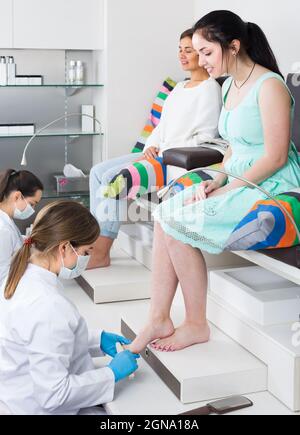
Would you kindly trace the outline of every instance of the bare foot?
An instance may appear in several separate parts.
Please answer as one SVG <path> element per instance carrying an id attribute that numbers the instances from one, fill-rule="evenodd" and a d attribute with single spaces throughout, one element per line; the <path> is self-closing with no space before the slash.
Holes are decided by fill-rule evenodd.
<path id="1" fill-rule="evenodd" d="M 109 267 L 111 264 L 111 259 L 110 254 L 112 246 L 113 246 L 114 240 L 107 237 L 101 236 L 96 240 L 94 244 L 92 254 L 87 269 L 90 270 L 90 269 L 103 268 Z"/>
<path id="2" fill-rule="evenodd" d="M 168 319 L 157 321 L 151 320 L 146 326 L 138 335 L 131 345 L 128 346 L 127 349 L 134 353 L 138 354 L 139 353 L 146 348 L 148 344 L 152 343 L 153 341 L 161 338 L 170 337 L 175 331 L 173 323 L 171 319 L 167 318 Z"/>
<path id="3" fill-rule="evenodd" d="M 190 346 L 197 344 L 202 344 L 208 342 L 210 337 L 210 329 L 207 322 L 201 325 L 199 324 L 187 323 L 187 322 L 176 329 L 174 334 L 170 337 L 160 340 L 159 340 L 151 345 L 154 349 L 161 351 L 167 352 L 171 352 L 178 351 Z"/>
<path id="4" fill-rule="evenodd" d="M 95 269 L 100 268 L 106 268 L 110 266 L 111 264 L 111 259 L 109 254 L 103 257 L 97 256 L 92 257 L 88 265 L 87 270 Z"/>

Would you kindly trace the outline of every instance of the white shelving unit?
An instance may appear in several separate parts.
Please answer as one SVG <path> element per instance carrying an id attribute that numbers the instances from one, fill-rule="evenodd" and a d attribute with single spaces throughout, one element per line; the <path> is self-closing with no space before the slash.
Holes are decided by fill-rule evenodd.
<path id="1" fill-rule="evenodd" d="M 0 119 L 1 124 L 24 123 L 34 123 L 36 132 L 52 120 L 71 113 L 80 113 L 80 104 L 91 104 L 93 91 L 98 88 L 102 90 L 104 85 L 89 79 L 84 85 L 77 86 L 64 83 L 60 80 L 50 82 L 48 75 L 52 76 L 54 67 L 50 61 L 43 66 L 43 73 L 46 77 L 45 83 L 41 85 L 19 85 L 1 86 L 0 91 L 4 105 L 11 106 L 11 110 L 5 111 Z M 94 130 L 89 132 L 81 132 L 81 117 L 77 116 L 63 120 L 56 125 L 39 133 L 36 137 L 32 146 L 29 151 L 29 164 L 33 172 L 40 170 L 40 176 L 48 191 L 52 188 L 46 184 L 52 173 L 61 173 L 64 163 L 74 163 L 69 155 L 73 147 L 79 147 L 82 141 L 83 147 L 78 151 L 77 164 L 85 171 L 89 171 L 93 163 L 92 152 L 92 139 L 96 138 L 98 149 L 104 135 L 97 124 Z M 31 60 L 38 57 L 40 53 L 44 56 L 55 60 L 58 64 L 58 77 L 65 80 L 68 60 L 74 53 L 62 50 L 57 52 L 25 50 L 19 51 L 12 50 L 8 51 L 16 57 L 17 68 L 29 68 L 24 61 L 28 52 Z M 9 160 L 6 166 L 13 167 L 19 167 L 20 157 L 16 157 L 16 152 L 13 148 L 19 143 L 23 149 L 31 134 L 5 134 L 0 134 L 0 147 L 7 151 L 1 164 L 5 165 L 4 160 Z M 32 147 L 42 146 L 47 143 L 46 159 L 37 166 L 35 161 L 36 157 L 33 152 Z M 93 68 L 91 61 L 86 61 L 87 80 Z M 78 52 L 76 56 L 81 56 L 92 59 L 91 52 Z M 58 151 L 64 154 L 64 160 L 56 156 Z M 26 101 L 30 102 L 30 106 L 25 111 Z M 52 160 L 51 169 L 47 166 L 47 162 Z M 32 67 L 31 73 L 39 70 Z M 85 147 L 89 139 L 89 150 Z M 46 113 L 48 106 L 50 114 Z M 50 156 L 52 148 L 54 154 Z M 80 153 L 83 159 L 81 164 Z M 60 138 L 64 143 L 60 144 Z M 16 141 L 12 146 L 12 141 Z"/>
<path id="2" fill-rule="evenodd" d="M 1 0 L 0 10 L 1 14 L 0 47 L 6 48 L 27 49 L 51 49 L 86 50 L 98 50 L 103 48 L 103 28 L 104 0 L 63 0 Z"/>
<path id="3" fill-rule="evenodd" d="M 101 135 L 100 134 L 99 132 L 84 132 L 72 130 L 65 130 L 57 131 L 53 130 L 53 131 L 44 132 L 40 133 L 37 137 L 68 137 L 71 139 L 76 139 L 80 137 L 97 136 Z M 33 135 L 29 134 L 20 134 L 8 135 L 0 134 L 0 139 L 4 139 L 25 138 L 29 138 Z"/>

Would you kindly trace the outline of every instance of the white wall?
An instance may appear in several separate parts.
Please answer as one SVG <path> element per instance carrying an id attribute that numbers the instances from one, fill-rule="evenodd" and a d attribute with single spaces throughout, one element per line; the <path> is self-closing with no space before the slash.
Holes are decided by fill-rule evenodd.
<path id="1" fill-rule="evenodd" d="M 181 32 L 192 26 L 194 19 L 194 0 L 106 0 L 106 67 L 105 89 L 107 105 L 106 131 L 107 135 L 105 142 L 107 148 L 103 158 L 110 158 L 130 152 L 137 140 L 148 116 L 150 107 L 161 83 L 168 76 L 181 80 L 183 76 L 177 59 L 178 41 Z"/>
<path id="2" fill-rule="evenodd" d="M 281 2 L 272 0 L 253 0 L 249 2 L 241 0 L 195 0 L 195 20 L 199 19 L 205 14 L 213 10 L 224 9 L 230 10 L 238 14 L 246 21 L 250 21 L 260 25 L 268 38 L 271 46 L 276 56 L 281 69 L 284 75 L 292 71 L 293 64 L 300 61 L 300 28 L 299 24 L 300 14 L 300 4 L 299 0 L 286 0 Z"/>

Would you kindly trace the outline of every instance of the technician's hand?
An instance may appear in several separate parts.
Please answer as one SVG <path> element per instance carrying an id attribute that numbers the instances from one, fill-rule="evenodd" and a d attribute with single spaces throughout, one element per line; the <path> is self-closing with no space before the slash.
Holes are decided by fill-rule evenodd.
<path id="1" fill-rule="evenodd" d="M 135 372 L 138 368 L 137 360 L 141 356 L 131 353 L 128 349 L 116 355 L 108 366 L 112 370 L 114 374 L 116 383 L 123 379 L 128 377 Z"/>
<path id="2" fill-rule="evenodd" d="M 149 148 L 145 151 L 144 156 L 146 157 L 144 158 L 153 159 L 154 159 L 158 157 L 159 152 L 159 148 L 154 146 Z"/>
<path id="3" fill-rule="evenodd" d="M 101 339 L 100 346 L 101 350 L 106 354 L 114 358 L 117 354 L 118 352 L 116 346 L 119 343 L 124 345 L 128 345 L 131 344 L 131 341 L 122 336 L 121 336 L 103 331 L 101 335 Z"/>
<path id="4" fill-rule="evenodd" d="M 202 182 L 193 194 L 191 198 L 188 199 L 185 203 L 185 205 L 189 205 L 199 201 L 207 199 L 208 195 L 214 191 L 220 188 L 220 183 L 215 180 L 207 180 L 203 182 Z"/>

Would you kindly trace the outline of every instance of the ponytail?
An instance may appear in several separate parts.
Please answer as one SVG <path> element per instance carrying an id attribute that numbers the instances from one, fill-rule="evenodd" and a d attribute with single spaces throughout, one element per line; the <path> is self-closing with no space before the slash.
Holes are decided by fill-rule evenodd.
<path id="1" fill-rule="evenodd" d="M 7 300 L 12 298 L 21 279 L 25 272 L 26 271 L 31 254 L 31 248 L 29 244 L 24 244 L 20 250 L 16 254 L 13 258 L 4 291 L 4 296 Z"/>
<path id="2" fill-rule="evenodd" d="M 221 46 L 223 51 L 228 50 L 233 40 L 239 40 L 241 43 L 241 49 L 250 57 L 252 61 L 268 69 L 273 72 L 279 74 L 283 79 L 283 76 L 279 69 L 276 59 L 267 39 L 265 34 L 259 26 L 253 23 L 244 22 L 239 16 L 232 12 L 227 10 L 218 10 L 209 13 L 200 19 L 194 26 L 194 33 L 200 31 L 207 40 L 211 42 L 218 42 Z"/>
<path id="3" fill-rule="evenodd" d="M 44 191 L 44 188 L 42 183 L 35 175 L 28 171 L 16 171 L 12 169 L 9 169 L 4 172 L 0 173 L 0 203 L 4 201 L 12 192 L 20 191 L 25 198 L 28 197 L 34 196 L 38 190 Z"/>
<path id="4" fill-rule="evenodd" d="M 278 74 L 284 79 L 284 78 L 279 68 L 277 61 L 264 32 L 256 23 L 247 23 L 248 39 L 248 43 L 246 47 L 246 51 L 250 58 L 256 63 Z"/>
<path id="5" fill-rule="evenodd" d="M 0 174 L 0 203 L 3 202 L 6 196 L 9 189 L 9 182 L 10 178 L 16 171 L 12 169 L 8 169 L 8 170 Z"/>
<path id="6" fill-rule="evenodd" d="M 7 300 L 12 298 L 27 268 L 31 255 L 31 245 L 34 249 L 33 253 L 48 259 L 55 258 L 58 248 L 60 244 L 69 241 L 74 248 L 93 244 L 96 241 L 100 234 L 99 224 L 92 214 L 83 206 L 77 202 L 69 201 L 56 201 L 45 206 L 38 214 L 34 222 L 30 238 L 25 241 L 23 246 L 14 257 L 11 265 L 7 281 L 5 286 L 4 295 Z"/>

